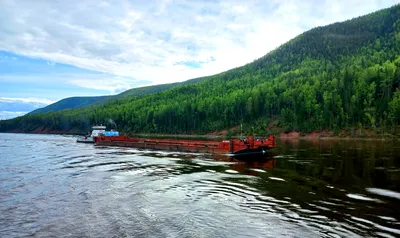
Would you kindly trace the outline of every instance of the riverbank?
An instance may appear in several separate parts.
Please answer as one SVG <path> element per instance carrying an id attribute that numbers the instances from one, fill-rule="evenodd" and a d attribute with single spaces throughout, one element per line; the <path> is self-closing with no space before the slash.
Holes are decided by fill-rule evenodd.
<path id="1" fill-rule="evenodd" d="M 284 132 L 278 128 L 270 129 L 268 134 L 274 135 L 278 138 L 283 139 L 302 139 L 313 140 L 318 139 L 323 140 L 336 139 L 359 140 L 385 140 L 400 139 L 400 134 L 396 133 L 383 133 L 367 129 L 353 129 L 347 130 L 343 129 L 338 131 L 329 131 L 325 130 L 318 132 L 313 132 L 309 133 L 294 131 L 288 132 Z M 241 134 L 237 133 L 237 129 L 237 128 L 233 131 L 229 129 L 205 134 L 175 134 L 153 133 L 125 133 L 120 130 L 120 135 L 126 135 L 132 137 L 157 138 L 171 138 L 190 139 L 209 140 L 234 139 L 242 138 Z M 10 130 L 5 133 L 16 133 L 39 134 L 49 134 L 72 135 L 83 135 L 88 133 L 78 129 L 64 130 L 53 130 L 45 127 L 41 127 L 31 131 Z M 248 133 L 243 132 L 243 137 L 247 137 Z M 256 133 L 255 133 L 255 136 L 264 137 Z"/>
<path id="2" fill-rule="evenodd" d="M 77 129 L 65 130 L 55 130 L 43 127 L 39 127 L 34 130 L 30 131 L 24 131 L 16 129 L 8 131 L 2 132 L 5 133 L 17 133 L 36 134 L 48 134 L 67 135 L 84 135 L 88 133 L 86 131 L 86 133 L 82 131 Z"/>
<path id="3" fill-rule="evenodd" d="M 395 133 L 390 133 L 370 130 L 368 129 L 356 129 L 358 130 L 353 129 L 347 130 L 344 129 L 336 131 L 324 131 L 307 133 L 294 131 L 290 132 L 279 132 L 279 137 L 282 139 L 293 139 L 297 138 L 310 139 L 366 139 L 373 140 L 380 139 L 378 140 L 387 139 L 400 139 L 399 134 Z"/>
<path id="4" fill-rule="evenodd" d="M 400 139 L 400 136 L 388 135 L 389 134 L 382 135 L 372 134 L 369 136 L 353 136 L 345 135 L 347 136 L 340 135 L 336 135 L 332 132 L 325 132 L 321 133 L 315 132 L 310 133 L 290 132 L 288 133 L 282 132 L 278 133 L 270 133 L 273 135 L 282 140 L 295 140 L 299 139 L 306 140 L 396 140 Z M 155 138 L 170 138 L 189 139 L 210 140 L 233 139 L 238 139 L 243 138 L 239 135 L 233 135 L 228 137 L 224 134 L 215 133 L 202 135 L 188 134 L 167 134 L 145 133 L 137 133 L 128 135 L 132 137 Z M 244 137 L 247 137 L 247 134 L 243 134 Z"/>

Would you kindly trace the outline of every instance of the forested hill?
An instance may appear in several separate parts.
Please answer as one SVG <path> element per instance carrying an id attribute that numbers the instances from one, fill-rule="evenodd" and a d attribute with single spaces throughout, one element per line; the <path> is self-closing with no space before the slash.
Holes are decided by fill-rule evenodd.
<path id="1" fill-rule="evenodd" d="M 29 114 L 36 114 L 52 112 L 60 111 L 65 109 L 72 108 L 78 108 L 87 106 L 96 103 L 96 102 L 107 101 L 110 99 L 110 96 L 95 96 L 93 97 L 74 97 L 66 98 L 51 104 L 45 107 L 41 108 L 39 108 L 28 113 Z"/>
<path id="2" fill-rule="evenodd" d="M 400 4 L 390 8 L 347 21 L 313 29 L 302 34 L 261 58 L 244 66 L 216 75 L 208 77 L 195 84 L 179 86 L 154 94 L 137 97 L 124 97 L 99 106 L 45 114 L 30 115 L 0 122 L 0 131 L 33 131 L 38 128 L 46 128 L 67 131 L 73 129 L 86 130 L 91 125 L 102 123 L 112 118 L 123 132 L 188 133 L 203 133 L 230 128 L 243 123 L 245 127 L 259 135 L 267 133 L 267 124 L 274 120 L 274 125 L 286 131 L 296 130 L 304 132 L 361 128 L 391 132 L 400 122 Z"/>
<path id="3" fill-rule="evenodd" d="M 36 109 L 28 114 L 37 114 L 42 113 L 55 112 L 67 109 L 87 107 L 87 106 L 104 104 L 105 103 L 112 100 L 125 97 L 135 97 L 160 92 L 174 87 L 179 85 L 183 85 L 192 84 L 200 81 L 204 78 L 197 78 L 189 80 L 179 83 L 175 83 L 165 84 L 135 88 L 126 91 L 119 94 L 110 96 L 78 97 L 72 97 L 63 99 L 47 106 L 42 108 Z"/>

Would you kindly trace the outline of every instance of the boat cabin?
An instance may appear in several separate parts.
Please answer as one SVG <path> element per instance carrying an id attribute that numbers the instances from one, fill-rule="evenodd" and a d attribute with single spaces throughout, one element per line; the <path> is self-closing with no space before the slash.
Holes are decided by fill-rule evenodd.
<path id="1" fill-rule="evenodd" d="M 100 134 L 104 134 L 106 129 L 106 126 L 93 126 L 92 129 L 91 137 L 99 136 Z"/>

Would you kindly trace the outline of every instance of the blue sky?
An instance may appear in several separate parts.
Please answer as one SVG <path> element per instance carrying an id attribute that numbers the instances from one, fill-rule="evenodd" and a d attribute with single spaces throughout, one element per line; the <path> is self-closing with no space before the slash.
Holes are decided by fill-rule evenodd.
<path id="1" fill-rule="evenodd" d="M 0 119 L 11 118 L 67 97 L 78 96 L 91 96 L 115 94 L 134 87 L 181 81 L 221 72 L 250 62 L 262 56 L 301 33 L 311 28 L 349 19 L 391 6 L 400 0 L 279 0 L 257 1 L 228 0 L 224 1 L 210 0 L 198 1 L 186 0 L 122 1 L 100 0 L 60 1 L 0 0 L 0 103 Z"/>

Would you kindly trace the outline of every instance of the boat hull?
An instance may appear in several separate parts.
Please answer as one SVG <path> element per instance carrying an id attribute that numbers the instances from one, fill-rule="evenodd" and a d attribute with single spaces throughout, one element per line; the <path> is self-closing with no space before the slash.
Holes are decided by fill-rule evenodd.
<path id="1" fill-rule="evenodd" d="M 76 141 L 76 142 L 81 143 L 93 143 L 91 144 L 95 143 L 95 142 L 94 138 L 90 136 L 85 136 L 87 137 L 79 137 Z"/>
<path id="2" fill-rule="evenodd" d="M 244 140 L 227 140 L 219 142 L 217 141 L 207 141 L 185 140 L 157 139 L 129 138 L 131 137 L 121 136 L 109 137 L 101 136 L 95 138 L 96 145 L 129 147 L 143 149 L 188 152 L 201 153 L 224 154 L 240 155 L 250 153 L 264 154 L 266 150 L 272 149 L 275 145 L 275 140 L 273 136 L 271 136 L 267 139 L 255 139 L 251 136 Z"/>

